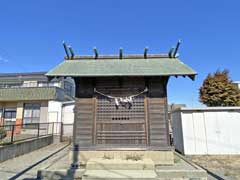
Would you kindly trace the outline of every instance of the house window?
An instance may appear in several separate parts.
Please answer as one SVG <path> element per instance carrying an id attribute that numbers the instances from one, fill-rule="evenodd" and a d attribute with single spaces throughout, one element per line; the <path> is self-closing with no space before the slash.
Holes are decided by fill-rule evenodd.
<path id="1" fill-rule="evenodd" d="M 16 120 L 16 109 L 5 109 L 4 114 L 4 120 L 5 130 L 11 130 L 11 126 L 7 126 L 10 125 L 14 125 Z"/>
<path id="2" fill-rule="evenodd" d="M 23 122 L 24 124 L 33 123 L 39 123 L 40 121 L 40 104 L 34 103 L 35 104 L 31 103 L 26 103 L 24 106 L 24 113 Z"/>
<path id="3" fill-rule="evenodd" d="M 0 88 L 16 88 L 21 87 L 21 83 L 17 83 L 13 84 L 0 84 Z"/>

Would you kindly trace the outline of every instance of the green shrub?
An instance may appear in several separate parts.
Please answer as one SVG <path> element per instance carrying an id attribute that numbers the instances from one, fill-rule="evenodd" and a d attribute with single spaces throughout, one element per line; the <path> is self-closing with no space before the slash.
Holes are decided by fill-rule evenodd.
<path id="1" fill-rule="evenodd" d="M 137 161 L 142 160 L 142 155 L 138 155 L 137 154 L 133 155 L 126 155 L 126 160 L 130 160 Z"/>

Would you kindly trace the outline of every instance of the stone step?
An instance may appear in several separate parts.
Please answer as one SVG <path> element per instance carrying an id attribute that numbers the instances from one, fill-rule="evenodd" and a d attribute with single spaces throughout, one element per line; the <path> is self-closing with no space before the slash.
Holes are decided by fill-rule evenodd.
<path id="1" fill-rule="evenodd" d="M 87 162 L 86 169 L 87 170 L 153 170 L 155 169 L 155 165 L 153 161 L 150 159 L 134 160 L 112 159 L 94 158 L 95 159 L 91 159 Z"/>
<path id="2" fill-rule="evenodd" d="M 82 180 L 157 180 L 157 174 L 152 170 L 87 170 L 82 177 Z"/>

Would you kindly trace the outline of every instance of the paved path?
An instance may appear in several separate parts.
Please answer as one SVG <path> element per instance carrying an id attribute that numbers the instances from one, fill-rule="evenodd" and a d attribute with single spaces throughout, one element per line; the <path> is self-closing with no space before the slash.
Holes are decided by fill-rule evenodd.
<path id="1" fill-rule="evenodd" d="M 4 162 L 0 163 L 0 180 L 36 180 L 37 172 L 40 169 L 49 166 L 66 155 L 69 151 L 69 145 L 66 143 L 61 143 L 57 144 L 53 144 L 37 150 L 27 154 L 8 160 Z"/>

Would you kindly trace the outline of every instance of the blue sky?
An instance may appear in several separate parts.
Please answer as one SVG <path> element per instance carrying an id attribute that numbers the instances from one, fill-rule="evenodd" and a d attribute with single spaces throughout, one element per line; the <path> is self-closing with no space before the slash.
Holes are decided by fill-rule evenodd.
<path id="1" fill-rule="evenodd" d="M 200 1 L 192 0 L 187 0 L 183 1 L 179 0 L 166 1 L 152 0 L 145 1 L 135 0 L 123 0 L 119 1 L 107 0 L 84 1 L 70 0 L 66 1 L 62 0 L 43 0 L 39 1 L 27 0 L 17 1 L 1 0 L 0 5 L 0 72 L 4 72 L 47 71 L 62 61 L 64 54 L 61 42 L 64 40 L 72 45 L 76 54 L 93 54 L 92 48 L 96 46 L 100 54 L 114 54 L 118 52 L 119 47 L 123 47 L 125 53 L 142 53 L 145 46 L 149 46 L 149 53 L 163 53 L 168 52 L 169 48 L 173 46 L 179 38 L 183 40 L 179 51 L 181 60 L 197 71 L 198 75 L 194 82 L 187 78 L 171 78 L 168 87 L 169 102 L 181 103 L 185 103 L 190 106 L 201 106 L 198 102 L 198 90 L 207 74 L 216 70 L 226 68 L 230 70 L 230 74 L 233 80 L 240 80 L 239 72 L 240 68 L 240 60 L 239 56 L 240 48 L 240 2 L 236 0 L 214 0 L 210 1 L 204 0 Z"/>

